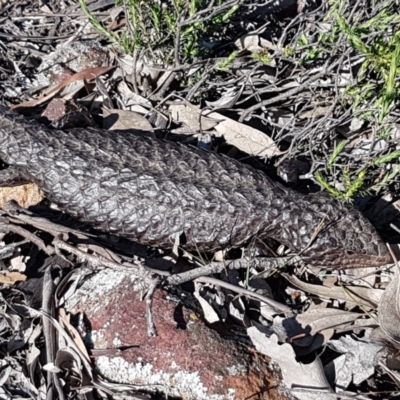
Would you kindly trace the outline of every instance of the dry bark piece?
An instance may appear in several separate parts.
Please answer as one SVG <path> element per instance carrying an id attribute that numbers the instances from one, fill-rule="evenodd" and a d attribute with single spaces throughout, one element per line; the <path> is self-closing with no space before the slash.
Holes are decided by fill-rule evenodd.
<path id="1" fill-rule="evenodd" d="M 53 126 L 59 129 L 68 129 L 76 127 L 82 127 L 97 126 L 93 118 L 87 108 L 80 105 L 73 100 L 67 101 L 61 98 L 55 98 L 50 101 L 42 115 L 42 117 L 46 117 L 50 122 L 51 120 Z"/>
<path id="2" fill-rule="evenodd" d="M 42 114 L 42 117 L 44 117 L 53 122 L 54 121 L 58 120 L 63 117 L 66 113 L 66 105 L 64 100 L 60 98 L 56 98 L 51 100 Z"/>
<path id="3" fill-rule="evenodd" d="M 14 200 L 22 207 L 25 208 L 36 205 L 43 200 L 43 196 L 42 196 L 38 187 L 36 184 L 25 184 L 20 186 L 8 187 L 0 187 L 0 206 L 2 209 L 7 201 Z"/>
<path id="4" fill-rule="evenodd" d="M 21 281 L 25 281 L 27 277 L 19 272 L 11 271 L 13 272 L 7 272 L 3 274 L 0 274 L 0 285 L 9 286 L 13 286 L 16 282 Z"/>

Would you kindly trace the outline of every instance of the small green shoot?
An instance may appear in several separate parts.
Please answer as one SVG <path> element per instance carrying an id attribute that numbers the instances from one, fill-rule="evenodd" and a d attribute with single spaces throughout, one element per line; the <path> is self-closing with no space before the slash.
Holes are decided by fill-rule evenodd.
<path id="1" fill-rule="evenodd" d="M 268 51 L 263 49 L 257 52 L 252 53 L 252 57 L 257 60 L 263 64 L 268 65 L 270 64 L 272 60 L 268 52 Z"/>
<path id="2" fill-rule="evenodd" d="M 345 190 L 346 191 L 342 192 L 330 185 L 326 178 L 319 172 L 315 172 L 315 177 L 319 184 L 335 197 L 346 202 L 352 201 L 353 197 L 366 191 L 364 188 L 365 177 L 368 171 L 365 169 L 360 172 L 355 180 L 351 182 L 348 172 L 344 171 L 343 174 Z"/>
<path id="3" fill-rule="evenodd" d="M 347 91 L 348 94 L 353 97 L 353 111 L 370 100 L 373 96 L 379 95 L 373 107 L 380 111 L 376 117 L 376 123 L 382 124 L 394 105 L 394 102 L 399 93 L 399 88 L 398 79 L 400 75 L 400 36 L 396 33 L 391 37 L 386 34 L 389 24 L 398 24 L 400 21 L 400 16 L 389 12 L 387 7 L 368 20 L 358 25 L 350 26 L 341 15 L 339 11 L 335 13 L 335 18 L 340 30 L 347 38 L 352 47 L 365 57 L 358 74 L 358 82 L 365 81 L 370 71 L 374 71 L 376 75 L 384 81 L 383 86 L 380 90 L 376 83 L 369 82 L 361 86 L 357 87 L 358 91 L 351 93 Z M 369 45 L 365 44 L 363 38 L 376 32 L 380 32 Z M 374 114 L 364 115 L 364 118 L 372 116 Z"/>
<path id="4" fill-rule="evenodd" d="M 326 165 L 328 169 L 331 169 L 335 161 L 339 155 L 344 149 L 347 142 L 345 141 L 341 141 L 336 147 L 332 154 L 330 156 L 327 162 L 327 165 Z"/>
<path id="5" fill-rule="evenodd" d="M 223 60 L 216 64 L 216 69 L 220 71 L 226 71 L 228 67 L 236 58 L 238 54 L 238 51 L 233 51 L 230 55 Z"/>
<path id="6" fill-rule="evenodd" d="M 314 175 L 317 181 L 321 186 L 335 197 L 340 199 L 343 198 L 343 193 L 332 186 L 329 183 L 326 179 L 320 172 L 316 172 L 315 175 Z"/>
<path id="7" fill-rule="evenodd" d="M 400 150 L 396 150 L 384 156 L 378 157 L 370 161 L 370 165 L 373 166 L 379 167 L 380 166 L 391 162 L 395 160 L 396 159 L 400 158 Z"/>
<path id="8" fill-rule="evenodd" d="M 283 57 L 293 57 L 295 54 L 295 49 L 293 47 L 287 46 L 283 49 Z"/>
<path id="9" fill-rule="evenodd" d="M 117 36 L 112 33 L 112 32 L 105 28 L 103 26 L 99 20 L 93 16 L 87 6 L 84 0 L 78 0 L 80 6 L 85 15 L 94 28 L 109 39 L 110 41 L 114 43 L 118 43 L 119 41 Z"/>
<path id="10" fill-rule="evenodd" d="M 209 3 L 204 0 L 190 0 L 186 2 L 182 0 L 173 0 L 169 2 L 161 3 L 156 0 L 150 0 L 146 2 L 139 0 L 116 0 L 116 5 L 123 4 L 126 15 L 128 29 L 121 33 L 114 33 L 103 26 L 91 13 L 83 0 L 78 0 L 82 9 L 94 28 L 104 35 L 111 41 L 119 45 L 125 53 L 130 54 L 136 50 L 142 49 L 147 50 L 148 55 L 153 54 L 157 62 L 172 63 L 172 54 L 174 54 L 176 63 L 180 64 L 180 58 L 189 59 L 200 55 L 201 51 L 206 52 L 200 46 L 200 39 L 204 36 L 209 36 L 216 32 L 232 17 L 240 5 L 224 6 L 224 0 L 218 0 L 220 12 L 207 11 Z"/>

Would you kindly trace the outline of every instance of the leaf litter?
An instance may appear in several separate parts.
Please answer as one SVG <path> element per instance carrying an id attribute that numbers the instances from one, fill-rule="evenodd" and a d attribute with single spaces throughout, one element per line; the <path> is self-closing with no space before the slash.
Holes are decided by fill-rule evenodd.
<path id="1" fill-rule="evenodd" d="M 50 109 L 50 101 L 60 99 L 67 104 L 76 99 L 96 117 L 113 116 L 114 129 L 141 129 L 131 134 L 148 134 L 196 144 L 206 134 L 210 139 L 210 146 L 267 170 L 277 160 L 300 158 L 310 163 L 311 176 L 316 169 L 324 174 L 320 184 L 327 190 L 351 191 L 351 183 L 362 169 L 368 171 L 368 178 L 357 195 L 365 195 L 356 201 L 369 214 L 377 227 L 393 243 L 399 243 L 397 223 L 398 159 L 386 157 L 398 148 L 398 105 L 390 101 L 389 72 L 380 64 L 381 78 L 370 88 L 362 79 L 376 67 L 372 49 L 388 59 L 381 45 L 381 31 L 391 32 L 399 22 L 388 1 L 376 6 L 366 0 L 357 2 L 352 11 L 337 4 L 299 7 L 302 12 L 270 5 L 248 4 L 240 10 L 243 18 L 259 13 L 251 24 L 238 23 L 236 35 L 228 36 L 233 45 L 219 48 L 226 58 L 190 61 L 179 54 L 174 66 L 162 59 L 159 49 L 134 55 L 117 54 L 110 44 L 104 46 L 99 39 L 60 42 L 58 46 L 33 41 L 26 47 L 24 36 L 43 36 L 42 22 L 56 17 L 58 5 L 41 5 L 42 18 L 22 25 L 7 18 L 0 32 L 0 59 L 8 69 L 2 79 L 2 98 L 19 110 Z M 181 281 L 195 280 L 194 299 L 190 305 L 211 325 L 227 326 L 233 321 L 238 331 L 234 337 L 269 358 L 274 370 L 274 384 L 284 398 L 378 398 L 395 396 L 399 383 L 397 352 L 400 326 L 397 266 L 365 271 L 328 271 L 298 266 L 256 266 L 248 249 L 233 257 L 242 269 L 229 269 L 229 254 L 214 262 L 187 254 L 183 263 L 178 251 L 174 255 L 157 254 L 159 271 L 171 268 Z M 4 211 L 1 216 L 0 291 L 0 398 L 125 398 L 150 398 L 151 387 L 130 385 L 126 376 L 118 377 L 123 384 L 106 380 L 99 369 L 106 361 L 103 357 L 94 368 L 96 350 L 125 354 L 121 348 L 91 349 L 87 341 L 90 332 L 84 323 L 72 323 L 71 301 L 85 281 L 100 285 L 95 276 L 108 265 L 110 283 L 123 283 L 123 271 L 135 272 L 131 288 L 147 288 L 154 283 L 146 267 L 147 250 L 139 246 L 134 249 L 97 233 L 98 243 L 73 242 L 72 235 L 82 234 L 86 241 L 95 240 L 75 221 L 68 221 L 72 228 L 61 229 L 45 223 L 39 207 L 37 215 L 17 215 Z M 1 188 L 2 208 L 11 197 L 25 207 L 39 203 L 42 198 L 34 187 L 31 200 L 26 188 L 17 194 Z M 57 265 L 62 271 L 62 278 L 48 294 L 49 308 L 44 307 L 43 271 L 54 272 Z M 74 3 L 68 2 L 60 7 L 63 12 L 74 10 L 78 32 L 90 28 Z M 191 268 L 201 263 L 214 267 L 214 277 L 196 277 Z M 120 23 L 124 7 L 113 6 L 107 10 L 110 26 Z M 102 302 L 97 291 L 88 291 L 82 301 L 97 297 L 99 309 L 117 301 L 111 297 Z M 61 23 L 59 33 L 75 34 L 72 24 Z M 341 151 L 331 157 L 342 140 L 348 141 Z M 50 357 L 48 338 L 56 342 Z M 310 189 L 317 183 L 315 179 L 302 185 Z M 21 50 L 31 62 L 20 62 Z M 12 35 L 20 36 L 18 41 L 2 39 Z M 54 221 L 67 220 L 66 216 L 57 214 Z M 180 300 L 191 294 L 181 289 Z M 370 193 L 381 196 L 374 204 Z M 235 398 L 231 392 L 218 398 Z M 38 57 L 44 60 L 37 70 Z M 91 10 L 104 7 L 95 3 Z M 353 20 L 361 21 L 359 30 Z M 7 9 L 16 12 L 10 2 Z M 164 390 L 157 389 L 160 399 Z M 34 5 L 25 5 L 31 12 Z M 62 253 L 62 260 L 53 255 Z"/>

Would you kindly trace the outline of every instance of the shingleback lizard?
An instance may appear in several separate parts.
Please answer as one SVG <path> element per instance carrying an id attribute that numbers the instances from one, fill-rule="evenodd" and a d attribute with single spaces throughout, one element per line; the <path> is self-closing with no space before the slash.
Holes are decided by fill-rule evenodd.
<path id="1" fill-rule="evenodd" d="M 141 137 L 122 131 L 109 132 L 99 129 L 72 129 L 66 132 L 48 128 L 35 121 L 28 120 L 0 105 L 0 158 L 14 169 L 0 171 L 2 185 L 25 181 L 35 182 L 49 199 L 72 216 L 95 226 L 104 231 L 119 235 L 146 245 L 169 248 L 173 245 L 176 234 L 180 235 L 182 247 L 188 250 L 208 251 L 245 245 L 254 237 L 275 239 L 297 253 L 309 264 L 321 266 L 344 267 L 378 266 L 390 262 L 389 251 L 371 224 L 359 211 L 324 194 L 304 195 L 275 182 L 259 171 L 232 159 L 196 148 L 161 140 Z M 320 230 L 315 239 L 311 240 L 320 225 Z"/>

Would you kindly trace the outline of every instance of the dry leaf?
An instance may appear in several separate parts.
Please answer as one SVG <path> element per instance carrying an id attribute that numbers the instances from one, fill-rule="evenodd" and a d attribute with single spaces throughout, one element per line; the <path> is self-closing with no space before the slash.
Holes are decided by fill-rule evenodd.
<path id="1" fill-rule="evenodd" d="M 381 298 L 378 309 L 378 320 L 381 328 L 391 340 L 400 343 L 400 314 L 399 310 L 400 304 L 399 279 L 400 274 L 398 266 L 395 266 L 395 273 L 392 280 L 384 292 Z"/>
<path id="2" fill-rule="evenodd" d="M 26 361 L 26 365 L 30 379 L 33 382 L 35 378 L 35 374 L 38 361 L 41 353 L 38 347 L 36 346 L 37 340 L 42 333 L 42 324 L 37 324 L 34 329 L 28 340 L 29 345 L 28 347 Z"/>
<path id="3" fill-rule="evenodd" d="M 83 373 L 82 364 L 81 360 L 79 356 L 72 348 L 68 347 L 64 347 L 58 349 L 56 356 L 54 368 L 55 372 L 58 370 L 63 371 L 68 375 L 76 387 L 78 387 L 82 384 L 83 378 Z M 91 378 L 86 380 L 90 383 Z"/>
<path id="4" fill-rule="evenodd" d="M 176 123 L 181 123 L 188 127 L 191 132 L 196 131 L 205 130 L 209 130 L 215 127 L 219 122 L 203 115 L 200 116 L 200 109 L 197 107 L 192 105 L 178 104 L 173 104 L 168 107 L 172 118 Z"/>
<path id="5" fill-rule="evenodd" d="M 327 107 L 311 105 L 312 108 L 304 112 L 301 112 L 298 117 L 301 119 L 310 119 L 317 118 L 321 116 L 325 116 L 327 114 L 331 111 L 332 111 L 332 106 L 325 106 Z"/>
<path id="6" fill-rule="evenodd" d="M 348 307 L 362 306 L 370 308 L 376 308 L 380 301 L 382 295 L 384 291 L 379 289 L 375 289 L 362 287 L 352 286 L 334 287 L 328 288 L 321 285 L 314 285 L 303 282 L 296 277 L 283 273 L 282 275 L 292 284 L 298 288 L 312 294 L 314 294 L 325 299 L 333 299 L 347 302 Z"/>
<path id="7" fill-rule="evenodd" d="M 42 104 L 48 100 L 52 98 L 58 93 L 65 87 L 70 84 L 77 81 L 91 80 L 101 75 L 106 73 L 116 67 L 97 67 L 95 68 L 89 68 L 79 72 L 67 78 L 63 82 L 56 86 L 52 88 L 43 96 L 36 99 L 32 100 L 12 106 L 11 109 L 15 109 L 27 107 L 33 107 L 37 105 Z"/>
<path id="8" fill-rule="evenodd" d="M 268 158 L 278 155 L 282 153 L 271 138 L 264 133 L 247 125 L 226 117 L 216 112 L 213 112 L 206 115 L 220 122 L 214 128 L 226 141 L 226 142 L 236 147 L 240 150 L 250 155 Z"/>
<path id="9" fill-rule="evenodd" d="M 359 319 L 349 323 L 345 323 L 341 325 L 337 328 L 335 329 L 336 333 L 337 334 L 347 332 L 349 331 L 358 332 L 367 328 L 377 328 L 378 324 L 377 320 L 375 319 L 375 315 L 371 315 L 373 316 L 373 318 Z"/>
<path id="10" fill-rule="evenodd" d="M 26 256 L 18 255 L 20 256 L 16 256 L 12 257 L 10 261 L 11 267 L 10 269 L 15 272 L 17 272 L 24 273 L 26 270 L 26 263 L 30 258 L 30 256 Z"/>
<path id="11" fill-rule="evenodd" d="M 261 157 L 271 157 L 282 153 L 277 147 L 273 140 L 264 133 L 247 125 L 226 117 L 219 113 L 215 112 L 208 113 L 204 116 L 200 114 L 200 109 L 194 105 L 173 104 L 169 108 L 173 120 L 179 123 L 182 123 L 189 127 L 191 132 L 201 130 L 208 130 L 214 128 L 219 135 L 223 136 L 227 143 L 236 147 L 240 150 L 251 155 Z"/>
<path id="12" fill-rule="evenodd" d="M 235 46 L 240 50 L 246 50 L 252 52 L 258 52 L 266 49 L 275 50 L 278 48 L 270 41 L 264 38 L 256 33 L 247 33 L 242 36 L 235 42 Z"/>
<path id="13" fill-rule="evenodd" d="M 207 323 L 212 324 L 220 321 L 220 319 L 218 315 L 212 306 L 211 306 L 207 300 L 203 298 L 199 291 L 201 289 L 203 285 L 197 282 L 195 282 L 195 290 L 194 295 L 197 299 L 199 302 L 202 309 L 204 318 L 207 322 Z"/>
<path id="14" fill-rule="evenodd" d="M 386 373 L 392 378 L 395 384 L 399 387 L 400 387 L 400 373 L 397 371 L 393 371 L 386 366 L 383 362 L 379 362 L 379 365 L 384 371 Z"/>
<path id="15" fill-rule="evenodd" d="M 259 352 L 269 357 L 280 366 L 283 384 L 289 389 L 297 387 L 301 388 L 305 390 L 308 388 L 310 390 L 303 393 L 299 392 L 293 392 L 298 399 L 333 400 L 337 398 L 333 393 L 325 376 L 321 361 L 318 357 L 312 363 L 306 364 L 302 364 L 296 360 L 296 355 L 290 344 L 286 343 L 279 345 L 276 334 L 269 337 L 262 333 L 255 327 L 250 327 L 247 332 L 254 345 Z M 312 393 L 313 390 L 317 392 Z"/>
<path id="16" fill-rule="evenodd" d="M 214 109 L 216 108 L 221 109 L 232 108 L 240 97 L 243 91 L 239 90 L 239 92 L 236 88 L 232 88 L 225 91 L 220 98 L 215 101 L 211 102 L 210 101 L 206 101 L 207 106 L 208 106 Z"/>
<path id="17" fill-rule="evenodd" d="M 335 328 L 347 323 L 352 322 L 358 318 L 364 316 L 364 314 L 350 312 L 338 309 L 328 308 L 316 308 L 305 311 L 303 314 L 298 315 L 296 319 L 302 326 L 304 328 L 308 326 L 312 328 L 310 334 L 314 335 L 317 333 L 326 329 Z"/>
<path id="18" fill-rule="evenodd" d="M 147 114 L 152 107 L 151 102 L 147 99 L 133 92 L 128 86 L 124 80 L 120 80 L 122 81 L 118 83 L 117 88 L 118 93 L 122 96 L 124 105 L 132 111 L 137 112 L 141 114 Z"/>
<path id="19" fill-rule="evenodd" d="M 103 127 L 104 129 L 115 130 L 128 130 L 135 129 L 140 130 L 147 131 L 151 131 L 153 130 L 152 126 L 148 120 L 144 117 L 134 112 L 125 110 L 113 109 L 103 109 L 103 118 L 104 116 Z M 149 136 L 151 133 L 149 132 Z"/>
<path id="20" fill-rule="evenodd" d="M 382 350 L 384 344 L 374 343 L 369 343 L 355 339 L 349 336 L 339 338 L 339 340 L 333 340 L 329 341 L 328 346 L 335 351 L 342 354 L 341 356 L 335 359 L 328 364 L 325 369 L 327 371 L 334 367 L 334 372 L 335 382 L 338 387 L 342 389 L 347 388 L 353 380 L 354 385 L 358 385 L 373 375 L 375 368 L 375 358 L 378 352 Z"/>
<path id="21" fill-rule="evenodd" d="M 75 344 L 79 349 L 81 353 L 86 359 L 87 362 L 90 362 L 90 357 L 87 351 L 87 349 L 82 339 L 82 338 L 75 328 L 69 322 L 64 309 L 60 309 L 59 314 L 59 321 L 61 325 L 65 330 L 68 334 L 70 338 L 74 341 Z"/>

